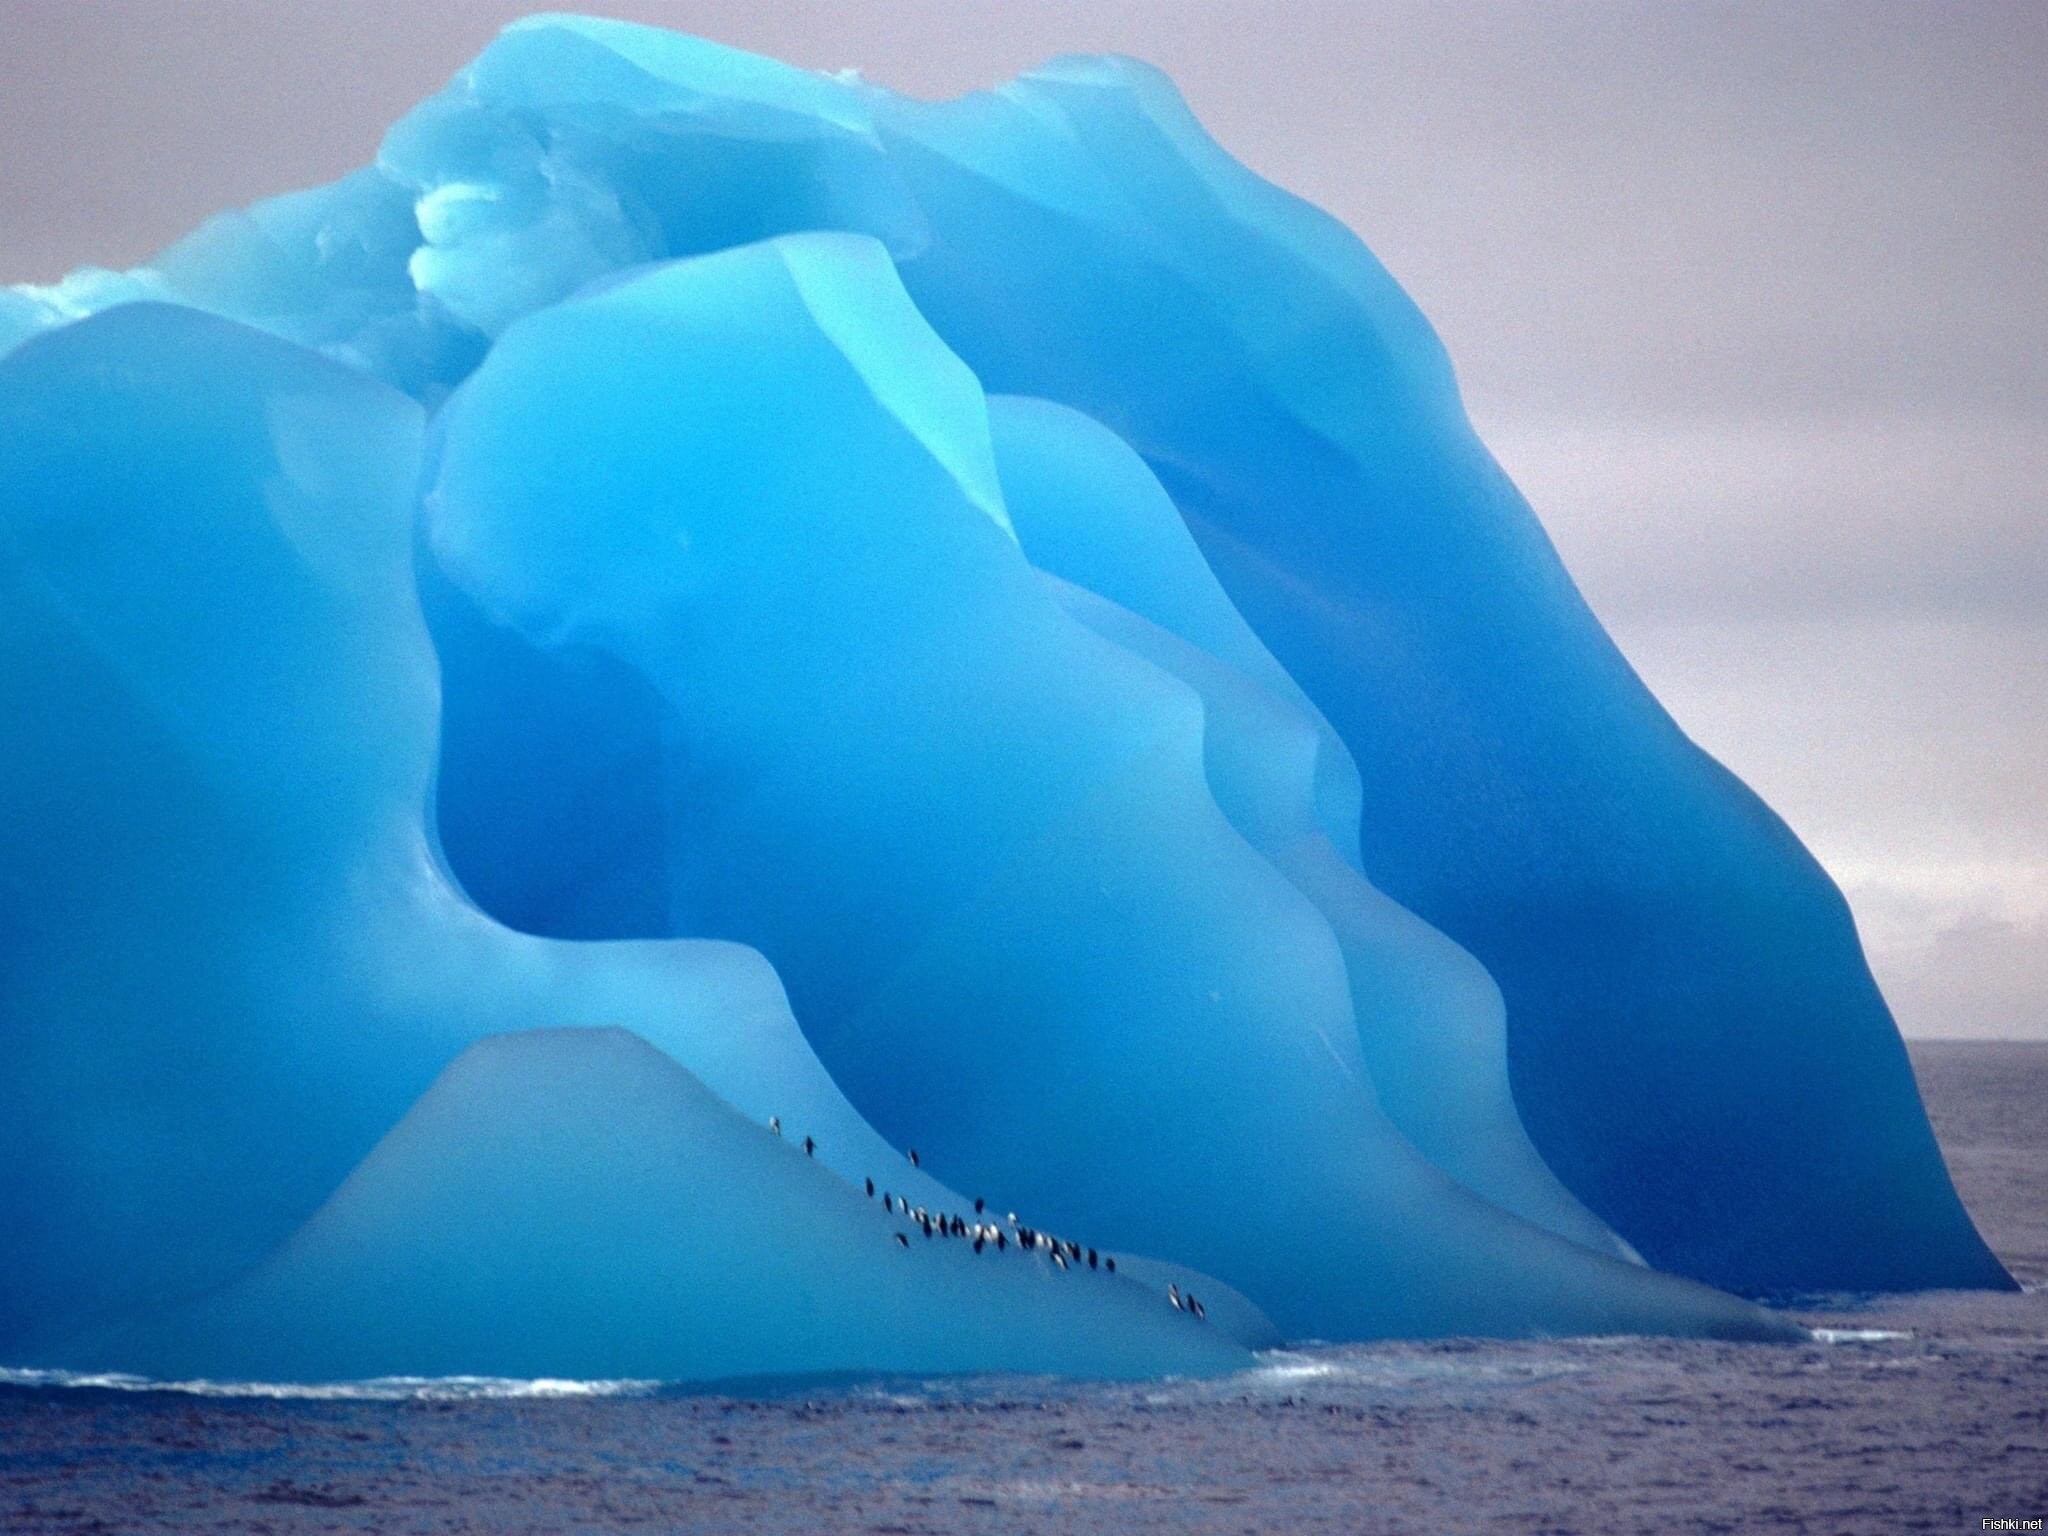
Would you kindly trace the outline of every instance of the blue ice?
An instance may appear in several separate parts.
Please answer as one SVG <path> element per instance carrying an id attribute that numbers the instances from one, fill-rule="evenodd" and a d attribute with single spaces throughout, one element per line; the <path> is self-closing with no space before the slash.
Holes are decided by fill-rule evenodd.
<path id="1" fill-rule="evenodd" d="M 1466 425 L 1442 346 L 1357 238 L 1218 150 L 1159 75 L 1129 60 L 1061 60 L 996 91 L 930 104 L 628 24 L 542 16 L 513 26 L 343 181 L 221 216 L 144 267 L 0 292 L 0 794 L 0 1229 L 0 1356 L 43 1363 L 195 1373 L 732 1375 L 834 1369 L 1216 1370 L 1275 1337 L 1647 1331 L 1772 1338 L 1787 1326 L 1724 1291 L 2008 1283 L 1956 1200 L 1840 896 L 1785 827 L 1676 729 L 1598 628 L 1525 505 Z M 888 1169 L 915 1205 L 1008 1211 L 1129 1262 L 1091 1289 L 870 1236 Z M 924 1307 L 932 1337 L 898 1349 L 878 1322 Z M 1207 1326 L 1166 1304 L 1168 1280 L 1218 1299 Z M 499 1349 L 469 1313 L 520 1296 Z M 764 1131 L 772 1115 L 816 1141 L 808 1159 Z"/>

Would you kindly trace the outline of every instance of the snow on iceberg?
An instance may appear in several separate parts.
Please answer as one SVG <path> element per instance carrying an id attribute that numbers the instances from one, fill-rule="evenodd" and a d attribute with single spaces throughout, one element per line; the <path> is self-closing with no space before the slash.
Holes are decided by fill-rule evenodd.
<path id="1" fill-rule="evenodd" d="M 1151 1252 L 1129 1281 L 1207 1272 L 1236 1342 L 1288 1335 L 1646 1330 L 1768 1337 L 1785 1325 L 1713 1290 L 2008 1283 L 1957 1203 L 1839 896 L 1781 825 L 1676 731 L 1596 626 L 1522 502 L 1471 434 L 1429 327 L 1350 233 L 1229 161 L 1155 73 L 1124 60 L 1062 60 L 995 92 L 931 104 L 622 23 L 544 16 L 511 27 L 352 177 L 218 218 L 147 266 L 0 295 L 0 697 L 15 728 L 0 753 L 0 1224 L 18 1241 L 0 1280 L 0 1355 L 214 1373 L 245 1318 L 319 1317 L 393 1346 L 348 1357 L 308 1327 L 249 1371 L 669 1372 L 839 1369 L 805 1318 L 629 1347 L 729 1299 L 646 1233 L 704 1235 L 724 1211 L 642 1187 L 558 1284 L 616 1311 L 608 1331 L 535 1310 L 521 1357 L 434 1355 L 435 1319 L 488 1290 L 487 1206 L 543 1235 L 577 1211 L 485 1180 L 465 1149 L 559 1075 L 562 1112 L 518 1146 L 536 1192 L 661 1137 L 774 1187 L 778 1225 L 807 1202 L 723 1113 L 802 1124 L 843 1194 L 892 1160 L 913 1203 L 950 1209 L 967 1189 L 1103 1250 Z M 1229 1354 L 1068 1349 L 1042 1310 L 989 1296 L 929 1356 L 866 1354 L 874 1368 L 1202 1369 Z M 400 1186 L 477 1207 L 444 1241 L 408 1229 Z M 677 1066 L 589 1033 L 464 1056 L 487 1035 L 621 1025 Z M 624 1135 L 568 1108 L 614 1090 L 664 1104 Z M 374 1327 L 352 1271 L 373 1254 L 394 1278 Z M 833 1261 L 804 1248 L 811 1307 Z M 890 1284 L 863 1253 L 845 1287 Z"/>

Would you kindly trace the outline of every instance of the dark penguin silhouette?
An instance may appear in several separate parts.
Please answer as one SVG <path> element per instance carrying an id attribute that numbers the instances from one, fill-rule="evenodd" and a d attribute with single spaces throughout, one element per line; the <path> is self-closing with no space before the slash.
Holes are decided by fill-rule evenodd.
<path id="1" fill-rule="evenodd" d="M 996 1245 L 999 1252 L 1005 1250 L 1007 1246 L 1007 1239 L 1005 1233 L 998 1229 L 995 1239 Z"/>
<path id="2" fill-rule="evenodd" d="M 1190 1295 L 1187 1299 L 1190 1306 L 1198 1320 L 1206 1320 L 1206 1310 L 1199 1300 Z"/>
<path id="3" fill-rule="evenodd" d="M 864 1181 L 866 1197 L 872 1199 L 875 1194 L 875 1185 L 872 1177 L 866 1177 Z"/>
<path id="4" fill-rule="evenodd" d="M 1106 1257 L 1104 1262 L 1107 1272 L 1112 1274 L 1116 1272 L 1116 1263 L 1113 1257 Z"/>
<path id="5" fill-rule="evenodd" d="M 895 1240 L 898 1244 L 907 1249 L 909 1246 L 907 1235 L 903 1233 L 899 1232 L 895 1234 Z"/>
<path id="6" fill-rule="evenodd" d="M 984 1251 L 985 1240 L 982 1236 L 977 1236 L 974 1241 L 973 1246 L 973 1252 L 978 1255 Z"/>
<path id="7" fill-rule="evenodd" d="M 807 1156 L 814 1156 L 815 1148 L 815 1140 L 809 1134 L 804 1138 L 803 1147 Z"/>
<path id="8" fill-rule="evenodd" d="M 1087 1262 L 1091 1270 L 1098 1268 L 1098 1255 L 1096 1250 L 1091 1247 L 1087 1251 Z"/>
<path id="9" fill-rule="evenodd" d="M 976 1197 L 974 1201 L 974 1210 L 977 1215 L 983 1214 L 985 1210 L 985 1200 L 981 1197 Z"/>
<path id="10" fill-rule="evenodd" d="M 921 1160 L 917 1149 L 911 1148 L 908 1152 L 908 1160 L 914 1168 L 921 1167 Z"/>

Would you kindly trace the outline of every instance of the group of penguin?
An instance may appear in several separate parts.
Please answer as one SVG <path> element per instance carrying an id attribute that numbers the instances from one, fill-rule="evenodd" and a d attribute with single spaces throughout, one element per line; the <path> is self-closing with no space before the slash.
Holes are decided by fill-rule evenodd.
<path id="1" fill-rule="evenodd" d="M 986 1202 L 978 1196 L 974 1202 L 975 1219 L 971 1221 L 956 1213 L 933 1212 L 921 1205 L 913 1207 L 907 1198 L 885 1190 L 879 1192 L 885 1212 L 905 1217 L 919 1227 L 927 1240 L 936 1237 L 972 1239 L 972 1251 L 978 1255 L 991 1246 L 999 1253 L 1014 1247 L 1021 1253 L 1047 1252 L 1052 1264 L 1062 1273 L 1085 1262 L 1088 1269 L 1116 1273 L 1116 1259 L 1072 1240 L 1060 1239 L 1019 1223 L 1016 1213 L 1008 1213 L 1004 1224 L 984 1219 Z M 1168 1285 L 1169 1305 L 1199 1320 L 1206 1320 L 1206 1308 L 1191 1292 L 1182 1292 L 1177 1284 Z M 816 1141 L 807 1134 L 801 1144 L 806 1155 L 815 1157 Z M 865 1195 L 872 1200 L 878 1193 L 874 1178 L 864 1178 Z M 907 1232 L 897 1231 L 893 1240 L 906 1250 L 911 1244 Z M 770 1116 L 769 1128 L 778 1138 L 783 1133 L 779 1116 Z M 913 1168 L 921 1167 L 920 1155 L 914 1147 L 906 1153 Z"/>

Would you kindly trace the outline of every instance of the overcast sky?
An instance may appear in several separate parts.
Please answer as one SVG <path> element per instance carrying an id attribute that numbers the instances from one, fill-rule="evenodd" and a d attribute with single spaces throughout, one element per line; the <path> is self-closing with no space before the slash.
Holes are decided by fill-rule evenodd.
<path id="1" fill-rule="evenodd" d="M 987 85 L 1057 52 L 1117 50 L 1172 72 L 1212 132 L 1246 162 L 1347 220 L 1416 297 L 1446 340 L 1482 433 L 1530 497 L 1598 612 L 1681 723 L 1777 806 L 1848 890 L 1879 976 L 1908 1033 L 2048 1037 L 2048 66 L 2048 4 L 1495 4 L 1121 0 L 591 0 L 589 10 L 666 24 L 930 97 Z M 0 280 L 49 279 L 77 263 L 134 263 L 217 208 L 337 176 L 372 157 L 382 128 L 527 7 L 490 0 L 0 0 Z"/>

